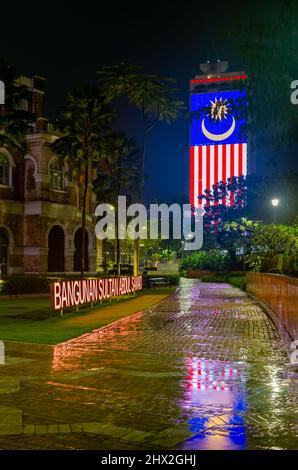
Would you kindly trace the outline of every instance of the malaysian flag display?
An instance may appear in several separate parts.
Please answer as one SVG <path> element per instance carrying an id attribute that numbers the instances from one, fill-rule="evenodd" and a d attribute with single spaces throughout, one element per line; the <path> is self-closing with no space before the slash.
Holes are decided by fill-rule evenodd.
<path id="1" fill-rule="evenodd" d="M 227 182 L 229 178 L 237 176 L 245 176 L 247 172 L 247 141 L 245 131 L 245 120 L 237 108 L 243 105 L 245 94 L 238 90 L 223 90 L 215 92 L 192 93 L 190 99 L 192 119 L 190 135 L 190 202 L 195 207 L 202 208 L 205 202 L 198 198 L 207 190 L 212 191 L 213 185 L 221 181 Z M 233 205 L 233 196 L 231 192 L 226 204 Z"/>

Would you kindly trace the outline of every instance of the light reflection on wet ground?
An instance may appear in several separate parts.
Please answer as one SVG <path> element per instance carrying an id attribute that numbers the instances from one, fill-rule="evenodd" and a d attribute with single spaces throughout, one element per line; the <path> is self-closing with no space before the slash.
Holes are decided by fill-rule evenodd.
<path id="1" fill-rule="evenodd" d="M 247 448 L 245 428 L 245 422 L 243 416 L 248 407 L 246 393 L 245 372 L 245 367 L 241 364 L 234 362 L 217 361 L 195 358 L 189 358 L 189 371 L 186 398 L 183 405 L 192 411 L 192 416 L 189 420 L 189 425 L 192 432 L 195 436 L 184 443 L 179 447 L 182 449 L 243 449 Z M 217 421 L 212 421 L 212 415 L 217 417 Z"/>
<path id="2" fill-rule="evenodd" d="M 297 403 L 298 389 L 296 376 L 288 373 L 285 367 L 287 356 L 275 327 L 256 303 L 242 292 L 226 284 L 204 284 L 191 280 L 184 280 L 178 292 L 147 312 L 127 317 L 111 325 L 55 347 L 52 352 L 26 350 L 29 362 L 8 367 L 9 374 L 19 373 L 22 378 L 22 386 L 19 392 L 5 396 L 3 403 L 23 409 L 24 424 L 97 423 L 96 437 L 86 433 L 59 434 L 59 443 L 56 436 L 48 434 L 42 438 L 35 435 L 34 439 L 27 438 L 23 445 L 29 447 L 122 449 L 129 448 L 229 449 L 264 448 L 297 448 Z M 0 438 L 0 446 L 7 446 Z"/>

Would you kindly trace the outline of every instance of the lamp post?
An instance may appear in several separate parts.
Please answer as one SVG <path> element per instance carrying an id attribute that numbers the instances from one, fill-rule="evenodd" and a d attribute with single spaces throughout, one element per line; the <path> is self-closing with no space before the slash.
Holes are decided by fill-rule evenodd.
<path id="1" fill-rule="evenodd" d="M 194 234 L 190 233 L 188 234 L 184 237 L 184 241 L 183 239 L 181 243 L 182 245 L 182 260 L 183 258 L 184 253 L 185 249 L 185 246 L 186 242 L 192 240 L 190 239 L 194 238 Z"/>
<path id="2" fill-rule="evenodd" d="M 271 200 L 271 201 L 273 208 L 273 223 L 275 226 L 276 222 L 276 216 L 277 208 L 279 204 L 279 199 L 275 198 Z"/>

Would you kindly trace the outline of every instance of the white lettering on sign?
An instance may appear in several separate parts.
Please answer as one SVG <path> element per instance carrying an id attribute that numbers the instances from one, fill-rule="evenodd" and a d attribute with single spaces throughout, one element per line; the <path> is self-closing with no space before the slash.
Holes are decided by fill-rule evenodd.
<path id="1" fill-rule="evenodd" d="M 68 280 L 53 282 L 51 285 L 51 302 L 53 310 L 59 310 L 67 307 L 71 307 L 86 304 L 136 292 L 142 289 L 142 276 L 132 276 L 127 277 L 96 279 Z"/>

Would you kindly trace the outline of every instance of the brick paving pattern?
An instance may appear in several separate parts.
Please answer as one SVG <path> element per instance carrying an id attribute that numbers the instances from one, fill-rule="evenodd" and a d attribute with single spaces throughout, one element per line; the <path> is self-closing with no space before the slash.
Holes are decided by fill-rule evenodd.
<path id="1" fill-rule="evenodd" d="M 195 280 L 182 280 L 180 290 L 153 308 L 122 319 L 104 328 L 54 347 L 6 342 L 6 364 L 0 367 L 0 449 L 219 449 L 298 448 L 298 412 L 297 408 L 298 386 L 297 374 L 287 364 L 289 360 L 277 330 L 260 306 L 243 292 L 226 284 L 205 284 Z"/>

